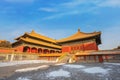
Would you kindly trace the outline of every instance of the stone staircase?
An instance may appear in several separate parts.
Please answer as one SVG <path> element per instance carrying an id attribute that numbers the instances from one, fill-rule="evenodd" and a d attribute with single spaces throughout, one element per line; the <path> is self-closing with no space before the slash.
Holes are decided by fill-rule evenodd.
<path id="1" fill-rule="evenodd" d="M 74 54 L 67 53 L 63 55 L 58 58 L 56 62 L 65 63 L 72 63 L 76 61 L 73 61 L 75 56 L 75 54 Z"/>

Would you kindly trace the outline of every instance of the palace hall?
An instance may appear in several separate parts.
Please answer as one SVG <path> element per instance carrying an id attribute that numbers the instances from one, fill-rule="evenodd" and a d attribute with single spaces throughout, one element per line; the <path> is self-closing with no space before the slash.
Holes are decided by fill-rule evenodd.
<path id="1" fill-rule="evenodd" d="M 4 48 L 0 48 L 0 53 L 6 53 L 2 55 L 6 55 L 9 56 L 4 59 L 11 60 L 10 55 L 12 58 L 12 53 L 14 56 L 13 60 L 32 60 L 30 59 L 37 60 L 44 60 L 60 62 L 70 62 L 68 63 L 77 62 L 106 62 L 110 61 L 114 62 L 119 62 L 119 56 L 117 55 L 120 55 L 120 50 L 99 50 L 99 46 L 101 43 L 101 32 L 94 32 L 88 33 L 82 32 L 79 28 L 75 33 L 69 36 L 58 40 L 50 38 L 44 35 L 38 33 L 33 30 L 30 32 L 26 32 L 22 35 L 21 35 L 16 38 L 15 37 L 15 42 L 12 43 L 12 48 L 7 48 L 9 49 Z"/>
<path id="2" fill-rule="evenodd" d="M 39 54 L 39 59 L 44 60 L 57 60 L 57 62 L 65 62 L 69 59 L 73 60 L 77 60 L 81 59 L 81 54 L 83 54 L 82 57 L 82 59 L 86 59 L 88 57 L 92 57 L 92 59 L 96 58 L 97 57 L 98 60 L 98 56 L 94 56 L 90 56 L 90 54 L 87 54 L 87 56 L 86 56 L 86 52 L 89 53 L 90 52 L 97 51 L 99 50 L 98 45 L 101 44 L 101 32 L 97 32 L 87 33 L 81 32 L 79 28 L 78 31 L 74 34 L 65 38 L 64 38 L 57 40 L 53 39 L 43 35 L 37 33 L 33 30 L 29 33 L 27 32 L 20 36 L 14 39 L 17 41 L 12 44 L 13 48 L 15 48 L 15 52 L 22 52 L 24 55 L 24 53 L 33 54 L 33 53 L 35 54 Z M 84 54 L 85 52 L 85 56 Z"/>
<path id="3" fill-rule="evenodd" d="M 101 44 L 101 32 L 85 33 L 80 31 L 80 29 L 78 29 L 78 31 L 74 34 L 66 38 L 61 39 L 57 40 L 50 38 L 40 34 L 36 33 L 34 30 L 29 33 L 27 33 L 27 32 L 15 39 L 17 41 L 12 44 L 12 45 L 15 49 L 16 47 L 16 51 L 22 52 L 35 53 L 61 53 L 68 52 L 70 53 L 78 51 L 83 51 L 94 50 L 98 50 L 98 45 Z"/>

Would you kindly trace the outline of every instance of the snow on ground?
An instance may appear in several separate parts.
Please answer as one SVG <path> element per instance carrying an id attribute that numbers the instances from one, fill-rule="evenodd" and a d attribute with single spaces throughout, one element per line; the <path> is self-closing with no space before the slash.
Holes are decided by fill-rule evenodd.
<path id="1" fill-rule="evenodd" d="M 67 65 L 62 65 L 69 68 L 82 68 L 86 67 L 82 65 L 78 65 L 66 64 Z"/>
<path id="2" fill-rule="evenodd" d="M 43 68 L 48 68 L 50 66 L 46 65 L 43 65 L 41 66 L 29 68 L 21 69 L 16 70 L 15 72 L 24 72 L 36 70 Z"/>
<path id="3" fill-rule="evenodd" d="M 27 78 L 27 77 L 20 77 L 15 80 L 32 80 Z"/>
<path id="4" fill-rule="evenodd" d="M 120 66 L 120 63 L 106 63 L 108 62 L 104 63 L 105 64 L 107 64 L 118 65 Z"/>
<path id="5" fill-rule="evenodd" d="M 40 60 L 24 60 L 22 61 L 18 61 L 6 62 L 0 62 L 0 67 L 11 66 L 18 65 L 27 64 L 40 63 L 54 63 L 54 61 L 50 61 Z"/>
<path id="6" fill-rule="evenodd" d="M 50 66 L 48 69 L 44 70 L 38 70 L 36 72 L 32 72 L 31 70 L 31 72 L 23 73 L 24 74 L 20 73 L 15 74 L 11 77 L 5 79 L 7 80 L 74 80 L 72 79 L 77 80 L 81 80 L 79 79 L 84 80 L 120 80 L 120 76 L 119 75 L 120 71 L 119 66 L 115 66 L 111 64 L 110 65 L 106 65 L 97 63 L 88 63 L 87 65 L 85 64 L 80 64 L 76 63 L 78 64 L 65 64 L 61 66 L 56 67 L 58 66 L 56 66 L 52 67 L 54 66 Z M 108 67 L 111 66 L 113 67 Z M 36 68 L 38 69 L 38 67 Z"/>
<path id="7" fill-rule="evenodd" d="M 59 63 L 54 65 L 56 65 L 57 66 L 66 64 L 64 63 Z"/>
<path id="8" fill-rule="evenodd" d="M 107 74 L 110 69 L 106 69 L 99 67 L 94 67 L 90 68 L 86 68 L 82 70 L 87 73 L 91 73 L 95 74 L 96 73 Z"/>
<path id="9" fill-rule="evenodd" d="M 51 73 L 48 73 L 47 77 L 70 77 L 70 72 L 66 71 L 62 69 L 58 69 L 60 70 L 49 72 Z"/>

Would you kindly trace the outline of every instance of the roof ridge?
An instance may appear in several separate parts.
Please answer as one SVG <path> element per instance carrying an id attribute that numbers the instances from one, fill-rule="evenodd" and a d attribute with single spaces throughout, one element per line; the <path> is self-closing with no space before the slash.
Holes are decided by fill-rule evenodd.
<path id="1" fill-rule="evenodd" d="M 37 33 L 36 32 L 32 30 L 31 34 L 32 32 L 32 34 L 36 34 L 40 36 L 41 36 L 52 39 L 52 38 L 49 37 L 41 34 Z M 54 39 L 53 38 L 53 40 L 54 40 Z"/>
<path id="2" fill-rule="evenodd" d="M 72 35 L 65 38 L 63 38 L 56 41 L 58 42 L 64 42 L 73 40 L 86 38 L 94 36 L 101 34 L 101 32 L 95 32 L 89 33 L 81 32 L 78 28 L 78 33 L 77 31 L 74 35 L 73 33 Z"/>

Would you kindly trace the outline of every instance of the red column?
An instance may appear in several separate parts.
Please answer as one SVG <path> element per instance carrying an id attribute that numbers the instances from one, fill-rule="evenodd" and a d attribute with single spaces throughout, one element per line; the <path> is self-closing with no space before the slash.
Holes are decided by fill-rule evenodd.
<path id="1" fill-rule="evenodd" d="M 103 62 L 103 58 L 102 55 L 99 55 L 99 62 L 103 63 L 101 62 Z"/>
<path id="2" fill-rule="evenodd" d="M 29 49 L 28 47 L 26 52 L 30 53 L 31 49 L 30 51 L 30 47 Z"/>
<path id="3" fill-rule="evenodd" d="M 31 48 L 31 52 L 33 53 L 37 53 L 37 48 Z"/>
<path id="4" fill-rule="evenodd" d="M 105 58 L 108 63 L 108 56 L 106 55 L 105 54 Z"/>
<path id="5" fill-rule="evenodd" d="M 39 48 L 38 51 L 38 53 L 42 53 L 43 52 L 42 48 Z"/>
<path id="6" fill-rule="evenodd" d="M 96 55 L 94 55 L 94 59 L 96 63 Z"/>
<path id="7" fill-rule="evenodd" d="M 48 61 L 50 61 L 50 57 L 48 57 Z"/>
<path id="8" fill-rule="evenodd" d="M 84 44 L 82 44 L 82 49 L 84 52 L 85 49 Z"/>

